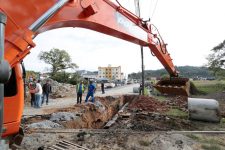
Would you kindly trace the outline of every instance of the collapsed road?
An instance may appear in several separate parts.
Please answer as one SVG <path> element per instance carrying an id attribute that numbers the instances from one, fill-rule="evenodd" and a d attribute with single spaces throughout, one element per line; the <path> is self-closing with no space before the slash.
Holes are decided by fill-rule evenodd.
<path id="1" fill-rule="evenodd" d="M 187 97 L 183 97 L 179 96 L 175 97 L 170 97 L 162 101 L 154 97 L 133 95 L 123 95 L 117 96 L 96 97 L 96 101 L 95 104 L 90 103 L 78 105 L 71 105 L 61 108 L 44 108 L 40 114 L 32 115 L 25 115 L 22 121 L 25 132 L 25 136 L 20 149 L 37 149 L 39 148 L 46 149 L 56 144 L 60 141 L 65 140 L 79 145 L 88 149 L 153 149 L 160 149 L 165 150 L 169 149 L 178 150 L 201 149 L 201 143 L 195 139 L 196 135 L 172 132 L 173 131 L 196 131 L 225 130 L 225 126 L 220 123 L 213 123 L 194 121 L 188 119 L 187 101 Z M 215 138 L 225 139 L 222 133 Z M 170 113 L 174 111 L 178 111 L 177 114 Z M 109 126 L 104 127 L 111 122 Z"/>

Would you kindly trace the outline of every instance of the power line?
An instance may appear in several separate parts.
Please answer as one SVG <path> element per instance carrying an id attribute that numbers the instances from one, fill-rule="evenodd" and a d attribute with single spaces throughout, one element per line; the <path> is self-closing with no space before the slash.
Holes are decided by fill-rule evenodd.
<path id="1" fill-rule="evenodd" d="M 156 0 L 156 2 L 151 16 L 151 20 L 152 20 L 157 6 L 158 2 L 158 0 Z"/>
<path id="2" fill-rule="evenodd" d="M 150 13 L 151 16 L 151 12 L 152 8 L 151 8 L 154 0 L 150 0 L 150 4 L 149 2 L 150 8 L 149 7 Z M 150 16 L 149 15 L 149 17 L 150 17 Z"/>

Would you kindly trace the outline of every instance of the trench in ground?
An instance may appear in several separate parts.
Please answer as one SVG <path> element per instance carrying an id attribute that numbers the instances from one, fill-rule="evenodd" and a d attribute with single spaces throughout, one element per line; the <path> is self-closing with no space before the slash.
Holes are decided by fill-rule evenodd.
<path id="1" fill-rule="evenodd" d="M 25 131 L 29 131 L 32 128 L 40 129 L 49 128 L 74 129 L 102 129 L 118 112 L 127 102 L 128 106 L 125 108 L 123 113 L 119 113 L 118 118 L 109 128 L 112 129 L 125 129 L 137 131 L 159 131 L 182 130 L 207 130 L 207 128 L 211 130 L 214 128 L 223 127 L 217 124 L 213 124 L 188 120 L 187 111 L 187 99 L 184 97 L 174 97 L 167 101 L 162 102 L 152 97 L 148 97 L 135 95 L 126 95 L 122 96 L 114 97 L 109 96 L 105 97 L 96 97 L 96 102 L 71 106 L 72 107 L 45 110 L 48 114 L 30 117 L 28 118 L 23 118 L 22 123 Z M 40 123 L 46 124 L 45 121 L 50 121 L 59 125 L 60 126 L 44 126 L 39 124 L 35 126 L 31 126 L 31 124 Z M 183 113 L 186 115 L 177 116 L 171 115 L 167 113 L 171 110 L 179 110 L 178 114 L 179 113 Z M 52 116 L 57 115 L 57 113 L 61 113 L 56 119 L 52 119 Z M 76 117 L 67 116 L 66 112 L 75 116 Z"/>
<path id="2" fill-rule="evenodd" d="M 58 141 L 64 139 L 91 149 L 146 149 L 146 144 L 152 148 L 150 149 L 160 149 L 164 146 L 159 147 L 164 143 L 167 143 L 177 146 L 176 142 L 182 141 L 183 145 L 193 145 L 190 139 L 181 135 L 177 137 L 177 134 L 168 135 L 166 132 L 150 132 L 154 131 L 189 130 L 225 130 L 225 124 L 201 122 L 189 120 L 187 116 L 181 116 L 183 115 L 176 116 L 169 113 L 172 110 L 179 110 L 179 113 L 187 114 L 187 99 L 184 97 L 171 97 L 165 101 L 161 101 L 152 97 L 139 96 L 135 95 L 125 95 L 120 97 L 96 97 L 96 100 L 95 104 L 90 103 L 86 104 L 76 105 L 70 107 L 58 109 L 52 109 L 46 110 L 47 115 L 40 115 L 27 118 L 23 118 L 22 122 L 25 130 L 25 136 L 22 145 L 22 149 L 37 149 L 40 147 L 53 145 Z M 51 121 L 60 125 L 61 125 L 60 129 L 45 129 L 40 126 L 35 126 L 39 129 L 35 130 L 29 127 L 29 125 L 51 120 L 52 116 L 58 113 L 71 113 L 77 116 L 71 120 L 66 121 L 63 119 L 56 121 Z M 118 118 L 112 126 L 105 130 L 101 130 L 114 116 L 118 116 Z M 117 113 L 127 102 L 129 104 L 122 113 Z M 101 129 L 99 130 L 88 130 L 90 129 Z M 162 140 L 163 143 L 157 143 Z M 169 139 L 165 139 L 166 136 Z"/>

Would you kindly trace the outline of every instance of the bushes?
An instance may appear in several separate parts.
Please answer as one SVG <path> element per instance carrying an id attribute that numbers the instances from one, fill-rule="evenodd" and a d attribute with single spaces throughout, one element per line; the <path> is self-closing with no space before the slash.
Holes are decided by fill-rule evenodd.
<path id="1" fill-rule="evenodd" d="M 51 77 L 52 79 L 58 81 L 56 82 L 64 83 L 68 83 L 74 85 L 76 85 L 81 79 L 80 75 L 76 73 L 59 72 L 55 74 L 53 74 L 55 75 Z"/>

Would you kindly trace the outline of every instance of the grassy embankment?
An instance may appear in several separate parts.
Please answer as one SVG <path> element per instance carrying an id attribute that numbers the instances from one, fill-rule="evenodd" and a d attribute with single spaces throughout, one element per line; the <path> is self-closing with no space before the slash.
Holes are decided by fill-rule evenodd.
<path id="1" fill-rule="evenodd" d="M 205 95 L 208 94 L 214 93 L 221 92 L 225 91 L 225 81 L 220 81 L 216 80 L 210 81 L 205 80 L 201 80 L 199 81 L 192 81 L 196 87 L 199 92 L 199 94 Z"/>

